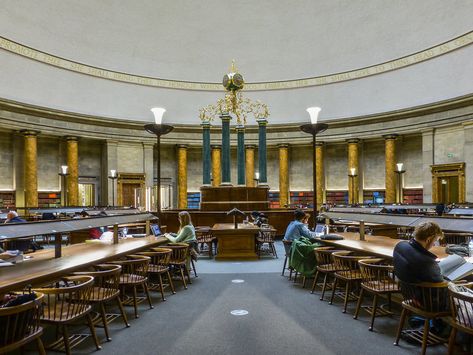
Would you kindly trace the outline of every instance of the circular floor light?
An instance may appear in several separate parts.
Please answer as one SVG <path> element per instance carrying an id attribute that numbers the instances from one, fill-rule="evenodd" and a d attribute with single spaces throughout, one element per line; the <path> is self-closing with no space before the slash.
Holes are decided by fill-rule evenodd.
<path id="1" fill-rule="evenodd" d="M 249 312 L 246 310 L 232 310 L 230 313 L 235 316 L 241 316 L 248 315 Z"/>

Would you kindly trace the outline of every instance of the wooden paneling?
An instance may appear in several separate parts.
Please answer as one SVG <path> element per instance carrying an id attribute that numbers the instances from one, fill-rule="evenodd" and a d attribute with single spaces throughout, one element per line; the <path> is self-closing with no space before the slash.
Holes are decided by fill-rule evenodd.
<path id="1" fill-rule="evenodd" d="M 228 211 L 233 208 L 237 208 L 241 210 L 268 210 L 269 208 L 268 194 L 269 188 L 267 187 L 227 186 L 212 187 L 204 186 L 201 189 L 201 202 L 200 207 L 201 211 Z"/>

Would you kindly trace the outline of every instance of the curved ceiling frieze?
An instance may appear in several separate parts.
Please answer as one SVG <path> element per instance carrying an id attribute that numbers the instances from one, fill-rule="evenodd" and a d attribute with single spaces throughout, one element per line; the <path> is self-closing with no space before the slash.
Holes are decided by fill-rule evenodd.
<path id="1" fill-rule="evenodd" d="M 385 62 L 365 67 L 338 73 L 293 80 L 260 82 L 246 83 L 245 91 L 266 91 L 284 89 L 291 89 L 327 85 L 333 83 L 358 79 L 399 69 L 435 58 L 473 43 L 473 30 L 458 37 L 424 50 Z M 98 78 L 145 86 L 194 91 L 223 91 L 221 83 L 211 82 L 199 82 L 171 80 L 144 76 L 110 70 L 92 66 L 56 56 L 15 42 L 4 37 L 0 37 L 0 48 L 24 57 L 62 69 L 84 74 Z"/>

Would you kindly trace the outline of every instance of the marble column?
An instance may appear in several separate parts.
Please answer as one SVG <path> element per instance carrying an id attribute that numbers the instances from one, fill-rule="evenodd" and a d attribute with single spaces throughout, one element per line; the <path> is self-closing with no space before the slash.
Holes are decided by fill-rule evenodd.
<path id="1" fill-rule="evenodd" d="M 38 207 L 38 196 L 37 161 L 37 135 L 41 132 L 35 131 L 26 130 L 22 132 L 24 136 L 24 171 L 25 201 L 25 207 Z"/>
<path id="2" fill-rule="evenodd" d="M 205 121 L 201 124 L 203 131 L 203 148 L 202 152 L 203 170 L 203 185 L 211 185 L 211 158 L 210 135 L 210 128 L 211 126 L 209 121 Z"/>
<path id="3" fill-rule="evenodd" d="M 212 168 L 212 186 L 217 187 L 215 186 L 220 186 L 221 182 L 221 146 L 219 145 L 213 145 L 211 146 Z"/>
<path id="4" fill-rule="evenodd" d="M 68 171 L 69 175 L 66 177 L 67 181 L 67 202 L 69 206 L 78 206 L 79 195 L 78 188 L 78 138 L 73 136 L 69 136 L 65 138 L 66 140 L 66 151 Z"/>
<path id="5" fill-rule="evenodd" d="M 396 203 L 396 175 L 395 171 L 396 167 L 396 141 L 397 135 L 395 134 L 382 136 L 385 138 L 385 203 Z"/>
<path id="6" fill-rule="evenodd" d="M 278 144 L 279 156 L 279 200 L 280 208 L 287 208 L 289 204 L 289 144 Z"/>
<path id="7" fill-rule="evenodd" d="M 266 136 L 266 128 L 268 121 L 265 119 L 258 119 L 257 121 L 259 126 L 258 143 L 259 149 L 258 153 L 259 171 L 259 185 L 267 185 L 267 159 Z"/>
<path id="8" fill-rule="evenodd" d="M 245 140 L 244 136 L 245 132 L 245 128 L 243 125 L 239 125 L 236 129 L 237 133 L 237 184 L 241 186 L 245 186 L 245 177 L 246 179 L 245 172 Z"/>
<path id="9" fill-rule="evenodd" d="M 177 178 L 178 182 L 178 209 L 187 209 L 187 149 L 187 145 L 177 145 L 178 165 L 178 174 Z"/>
<path id="10" fill-rule="evenodd" d="M 249 187 L 255 187 L 255 179 L 254 181 L 255 175 L 255 148 L 257 148 L 253 145 L 247 145 L 246 148 L 246 152 L 245 156 L 246 162 L 246 186 Z"/>
<path id="11" fill-rule="evenodd" d="M 221 172 L 222 170 L 221 176 L 222 182 L 221 180 L 221 185 L 231 185 L 231 162 L 230 139 L 230 123 L 231 117 L 226 114 L 220 116 L 222 123 L 222 153 Z"/>
<path id="12" fill-rule="evenodd" d="M 321 206 L 324 202 L 325 192 L 325 186 L 324 163 L 324 142 L 316 141 L 316 148 L 315 152 L 316 158 L 316 180 L 317 208 L 319 211 Z"/>
<path id="13" fill-rule="evenodd" d="M 349 193 L 349 203 L 359 203 L 359 178 L 360 174 L 359 167 L 359 151 L 358 147 L 359 139 L 351 139 L 347 141 L 348 145 L 348 167 L 347 171 L 348 175 L 352 173 L 350 169 L 355 168 L 355 174 L 358 175 L 354 177 L 349 177 L 348 189 Z"/>

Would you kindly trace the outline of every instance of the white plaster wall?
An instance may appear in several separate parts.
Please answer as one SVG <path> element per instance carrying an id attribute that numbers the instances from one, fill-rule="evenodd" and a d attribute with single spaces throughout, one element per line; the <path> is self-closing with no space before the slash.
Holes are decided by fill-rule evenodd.
<path id="1" fill-rule="evenodd" d="M 464 160 L 464 132 L 462 126 L 452 126 L 454 127 L 440 128 L 435 130 L 434 137 L 434 164 L 441 164 L 463 162 Z"/>
<path id="2" fill-rule="evenodd" d="M 117 169 L 119 173 L 144 173 L 143 160 L 143 149 L 141 144 L 128 144 L 123 142 L 119 142 L 117 149 Z"/>
<path id="3" fill-rule="evenodd" d="M 384 140 L 378 140 L 376 141 L 370 141 L 364 142 L 360 147 L 363 151 L 363 164 L 361 168 L 363 169 L 362 173 L 363 177 L 363 189 L 385 189 L 385 144 Z"/>
<path id="4" fill-rule="evenodd" d="M 290 191 L 309 191 L 313 190 L 312 179 L 312 146 L 294 146 L 290 147 L 289 154 L 289 187 Z M 273 189 L 279 190 L 279 186 Z"/>
<path id="5" fill-rule="evenodd" d="M 198 148 L 187 149 L 187 170 L 188 188 L 188 192 L 200 191 L 200 186 L 201 188 L 203 182 L 202 178 L 203 174 L 202 150 L 200 147 Z M 236 184 L 236 182 L 233 183 Z"/>
<path id="6" fill-rule="evenodd" d="M 248 81 L 267 81 L 329 74 L 379 63 L 431 47 L 470 31 L 473 2 L 466 0 L 372 1 L 321 1 L 301 0 L 296 4 L 272 0 L 250 1 L 208 0 L 201 2 L 150 0 L 137 3 L 130 0 L 117 3 L 112 1 L 3 0 L 0 15 L 0 33 L 7 38 L 59 56 L 108 69 L 172 79 L 219 82 L 233 57 Z M 270 122 L 276 123 L 308 120 L 304 108 L 314 105 L 322 106 L 321 119 L 339 118 L 395 110 L 473 93 L 473 45 L 431 60 L 398 70 L 366 78 L 311 88 L 247 93 L 248 97 L 260 99 L 269 104 L 271 111 Z M 177 123 L 198 123 L 198 109 L 222 96 L 222 92 L 199 92 L 154 88 L 116 82 L 65 71 L 0 50 L 2 73 L 0 77 L 0 97 L 68 111 L 144 121 L 153 119 L 148 108 L 159 105 L 167 108 L 166 121 Z M 235 30 L 228 30 L 229 18 L 236 22 Z"/>
<path id="7" fill-rule="evenodd" d="M 404 175 L 404 188 L 422 188 L 423 184 L 422 168 L 422 136 L 410 136 L 402 137 L 402 142 L 401 146 L 399 150 L 400 151 L 402 160 L 400 158 L 398 161 L 404 163 L 403 168 L 406 172 Z"/>
<path id="8" fill-rule="evenodd" d="M 95 177 L 100 178 L 101 174 L 102 167 L 101 165 L 102 143 L 98 141 L 93 140 L 81 139 L 78 144 L 79 166 L 79 176 L 90 177 Z"/>
<path id="9" fill-rule="evenodd" d="M 37 140 L 37 161 L 38 171 L 37 175 L 38 181 L 38 191 L 58 191 L 61 189 L 60 182 L 60 178 L 58 174 L 60 170 L 60 166 L 65 163 L 66 159 L 61 157 L 60 148 L 60 144 L 65 143 L 57 139 L 44 137 L 39 136 Z"/>
<path id="10" fill-rule="evenodd" d="M 326 170 L 326 190 L 348 190 L 348 159 L 347 144 L 345 143 L 343 144 L 331 144 L 326 146 L 325 166 Z"/>
<path id="11" fill-rule="evenodd" d="M 0 153 L 1 151 L 0 160 L 0 190 L 14 190 L 14 168 L 13 145 L 13 140 L 11 134 L 4 132 L 0 132 Z"/>

